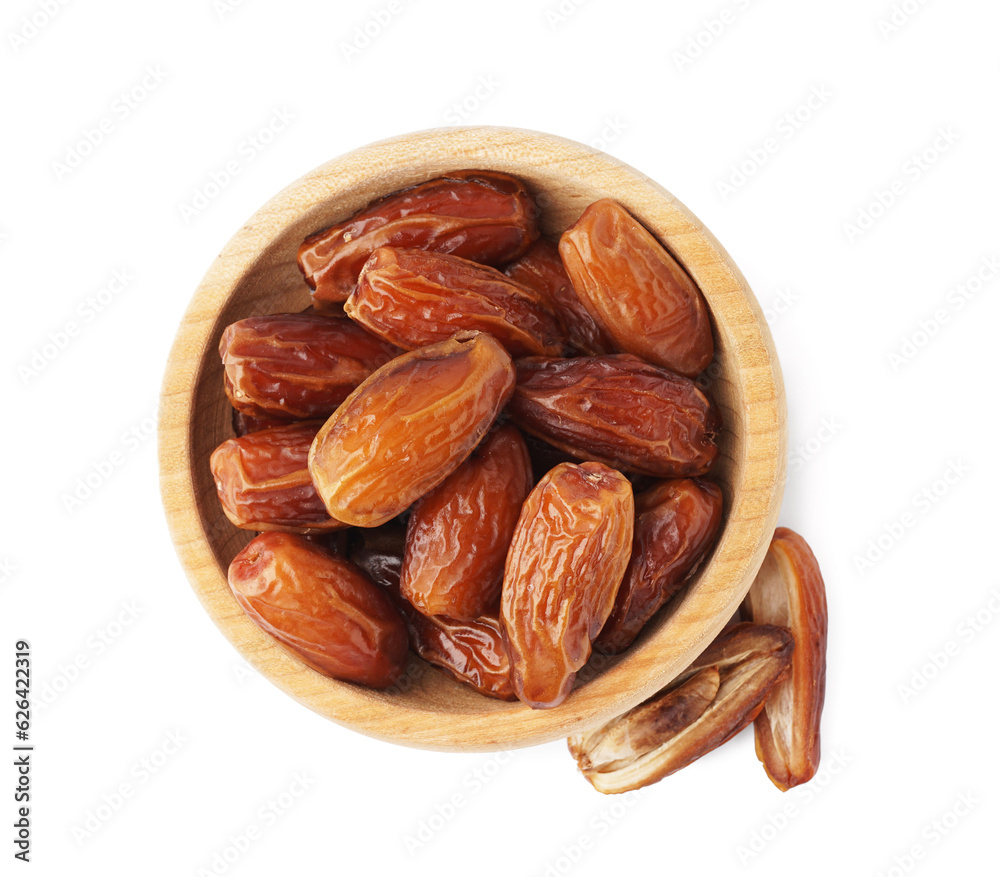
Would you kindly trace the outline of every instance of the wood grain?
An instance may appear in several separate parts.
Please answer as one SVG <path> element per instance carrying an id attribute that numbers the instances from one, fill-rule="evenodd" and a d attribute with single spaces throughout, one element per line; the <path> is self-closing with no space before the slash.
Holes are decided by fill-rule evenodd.
<path id="1" fill-rule="evenodd" d="M 196 291 L 178 331 L 164 379 L 160 408 L 159 453 L 162 498 L 173 540 L 190 582 L 209 615 L 238 651 L 269 680 L 306 706 L 338 723 L 379 739 L 429 749 L 485 751 L 532 745 L 567 736 L 624 712 L 662 687 L 698 655 L 735 612 L 762 561 L 779 513 L 786 467 L 786 423 L 784 391 L 776 353 L 759 306 L 741 273 L 712 234 L 665 189 L 629 166 L 581 144 L 536 132 L 494 126 L 427 130 L 367 146 L 321 166 L 279 193 L 241 228 L 217 258 Z M 298 245 L 308 234 L 340 221 L 379 195 L 464 167 L 506 171 L 524 179 L 542 203 L 545 232 L 554 235 L 576 220 L 590 202 L 605 197 L 615 198 L 652 230 L 689 271 L 704 293 L 712 313 L 717 353 L 708 373 L 727 425 L 714 475 L 727 496 L 722 538 L 694 581 L 651 624 L 627 654 L 611 658 L 595 655 L 562 707 L 540 711 L 483 697 L 413 658 L 406 678 L 396 691 L 378 692 L 323 677 L 290 655 L 243 616 L 225 581 L 229 561 L 252 536 L 228 523 L 219 505 L 207 462 L 212 450 L 233 432 L 217 346 L 226 324 L 251 315 L 303 309 L 309 302 L 308 290 L 294 262 Z"/>

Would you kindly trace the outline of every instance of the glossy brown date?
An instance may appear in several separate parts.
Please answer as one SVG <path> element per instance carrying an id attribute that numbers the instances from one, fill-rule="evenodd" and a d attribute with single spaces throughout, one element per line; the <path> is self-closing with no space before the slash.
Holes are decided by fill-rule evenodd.
<path id="1" fill-rule="evenodd" d="M 517 361 L 517 387 L 507 410 L 519 427 L 580 458 L 599 461 L 624 471 L 664 478 L 688 477 L 707 473 L 717 454 L 715 435 L 722 425 L 714 402 L 689 379 L 629 354 L 559 359 L 527 358 Z"/>
<path id="2" fill-rule="evenodd" d="M 769 695 L 760 714 L 755 721 L 755 738 L 757 754 L 772 782 L 783 791 L 810 780 L 817 773 L 820 757 L 820 723 L 825 697 L 828 614 L 824 581 L 816 558 L 808 544 L 798 533 L 784 527 L 776 529 L 764 561 L 744 603 L 754 622 L 783 625 L 790 629 L 796 644 L 789 675 Z"/>
<path id="3" fill-rule="evenodd" d="M 226 393 L 234 408 L 246 415 L 259 418 L 307 419 L 327 416 L 373 371 L 401 352 L 398 348 L 371 334 L 350 321 L 316 314 L 298 313 L 246 318 L 226 327 L 220 343 Z"/>
<path id="4" fill-rule="evenodd" d="M 488 430 L 513 391 L 515 372 L 509 355 L 495 339 L 484 333 L 458 333 L 454 338 L 401 355 L 376 371 L 350 395 L 319 431 L 310 450 L 308 466 L 311 477 L 331 516 L 354 526 L 373 527 L 392 519 L 447 478 L 469 455 Z"/>
<path id="5" fill-rule="evenodd" d="M 663 482 L 636 496 L 636 519 L 631 557 L 611 615 L 595 642 L 595 649 L 606 654 L 617 654 L 629 647 L 649 620 L 682 586 L 697 565 L 717 534 L 722 515 L 722 492 L 716 484 L 702 479 L 677 479 Z"/>
<path id="6" fill-rule="evenodd" d="M 410 648 L 424 660 L 461 682 L 488 696 L 504 700 L 516 700 L 510 677 L 510 663 L 496 611 L 470 621 L 461 621 L 442 616 L 427 617 L 413 607 L 400 593 L 399 584 L 406 536 L 404 528 L 394 521 L 377 528 L 353 531 L 356 537 L 349 556 L 378 584 L 386 588 L 407 624 Z"/>
<path id="7" fill-rule="evenodd" d="M 588 661 L 592 643 L 609 616 L 630 555 L 634 514 L 631 485 L 622 474 L 595 461 L 581 464 L 559 464 L 539 482 L 525 501 L 508 554 L 502 590 L 501 617 L 511 659 L 512 677 L 517 697 L 534 709 L 559 706 L 570 693 L 577 671 Z"/>
<path id="8" fill-rule="evenodd" d="M 492 268 L 459 257 L 408 249 L 380 248 L 374 252 L 362 269 L 357 286 L 344 305 L 347 315 L 372 333 L 401 348 L 410 350 L 447 339 L 460 329 L 489 332 L 506 347 L 512 356 L 535 355 L 558 355 L 563 350 L 563 330 L 544 297 Z"/>
<path id="9" fill-rule="evenodd" d="M 422 613 L 429 616 L 441 615 L 470 622 L 497 608 L 507 553 L 523 503 L 533 486 L 530 462 L 524 441 L 515 426 L 506 425 L 492 432 L 457 470 L 416 504 L 408 520 L 406 547 L 400 583 L 403 596 Z"/>
<path id="10" fill-rule="evenodd" d="M 608 198 L 589 205 L 577 222 L 564 232 L 560 240 L 559 251 L 578 298 L 621 351 L 632 353 L 691 378 L 704 370 L 713 358 L 714 346 L 708 307 L 699 289 L 681 266 L 658 240 L 619 204 Z"/>
<path id="11" fill-rule="evenodd" d="M 298 250 L 298 264 L 312 290 L 315 305 L 346 300 L 352 292 L 363 264 L 376 249 L 383 246 L 420 248 L 427 251 L 451 254 L 493 266 L 518 258 L 538 235 L 536 204 L 521 181 L 509 175 L 492 171 L 462 170 L 404 189 L 373 202 L 349 219 L 309 236 Z"/>
<path id="12" fill-rule="evenodd" d="M 311 421 L 268 428 L 225 441 L 211 454 L 210 466 L 222 508 L 231 522 L 239 528 L 258 531 L 279 530 L 301 533 L 316 533 L 345 528 L 345 524 L 330 517 L 314 486 L 307 467 L 308 454 L 321 422 Z"/>
<path id="13" fill-rule="evenodd" d="M 341 557 L 330 554 L 298 535 L 277 532 L 260 534 L 232 560 L 227 578 L 236 600 L 253 622 L 312 668 L 325 675 L 378 688 L 391 686 L 404 671 L 408 652 L 406 625 L 387 594 L 380 590 L 358 567 Z"/>
<path id="14" fill-rule="evenodd" d="M 518 259 L 506 266 L 504 273 L 513 280 L 540 293 L 545 297 L 560 320 L 567 334 L 569 345 L 581 353 L 590 354 L 612 353 L 616 351 L 613 340 L 597 323 L 578 298 L 562 263 L 557 244 L 546 238 L 540 238 Z"/>

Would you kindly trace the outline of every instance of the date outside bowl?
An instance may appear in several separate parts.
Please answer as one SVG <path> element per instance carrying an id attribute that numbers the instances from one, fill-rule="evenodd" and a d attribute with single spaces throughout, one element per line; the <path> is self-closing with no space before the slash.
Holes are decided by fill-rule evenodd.
<path id="1" fill-rule="evenodd" d="M 322 165 L 277 194 L 240 228 L 211 266 L 195 292 L 176 335 L 163 382 L 159 421 L 159 462 L 162 499 L 174 544 L 188 577 L 205 610 L 238 652 L 272 683 L 325 718 L 373 737 L 419 748 L 464 751 L 490 751 L 535 745 L 564 737 L 622 713 L 662 688 L 703 650 L 736 611 L 761 564 L 777 520 L 784 487 L 787 447 L 784 389 L 775 348 L 758 303 L 743 276 L 714 236 L 666 190 L 627 164 L 585 145 L 539 132 L 500 127 L 467 127 L 422 131 L 371 144 Z M 710 475 L 724 488 L 725 504 L 721 536 L 694 578 L 650 623 L 631 649 L 613 659 L 594 654 L 568 699 L 555 709 L 538 710 L 485 697 L 412 656 L 406 676 L 396 689 L 383 692 L 328 678 L 307 667 L 257 628 L 243 613 L 226 584 L 229 561 L 254 535 L 231 525 L 219 505 L 208 462 L 211 451 L 232 434 L 230 406 L 224 392 L 218 345 L 223 328 L 242 317 L 307 308 L 310 293 L 296 265 L 297 247 L 308 234 L 340 221 L 380 195 L 465 167 L 509 172 L 525 181 L 543 208 L 543 233 L 558 236 L 592 202 L 608 196 L 620 202 L 664 243 L 699 285 L 711 310 L 717 355 L 706 374 L 725 421 L 719 456 Z"/>

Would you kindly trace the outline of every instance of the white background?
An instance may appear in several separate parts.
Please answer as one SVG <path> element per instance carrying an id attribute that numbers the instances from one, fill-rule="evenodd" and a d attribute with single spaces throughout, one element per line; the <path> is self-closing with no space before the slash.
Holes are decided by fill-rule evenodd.
<path id="1" fill-rule="evenodd" d="M 922 875 L 994 872 L 1000 774 L 995 739 L 1000 582 L 996 569 L 998 237 L 1000 64 L 996 49 L 1000 10 L 988 0 L 703 1 L 654 5 L 626 0 L 481 3 L 411 0 L 367 4 L 190 0 L 166 4 L 10 0 L 0 13 L 3 150 L 0 169 L 4 455 L 0 590 L 0 746 L 14 745 L 13 643 L 30 639 L 33 658 L 32 864 L 13 863 L 12 828 L 0 830 L 3 873 L 72 874 L 454 874 L 649 873 Z M 659 181 L 706 222 L 739 264 L 768 313 L 786 379 L 792 461 L 781 521 L 808 537 L 824 569 L 830 604 L 829 678 L 821 773 L 811 785 L 781 795 L 762 773 L 748 733 L 680 773 L 628 799 L 600 797 L 578 774 L 562 742 L 500 756 L 429 753 L 375 742 L 317 717 L 251 672 L 199 607 L 173 551 L 159 502 L 154 421 L 158 392 L 175 328 L 202 274 L 231 235 L 270 196 L 325 160 L 382 137 L 460 122 L 538 129 L 597 145 Z M 183 208 L 233 159 L 241 170 L 193 215 Z M 0 790 L 0 825 L 14 822 L 12 766 Z M 260 150 L 249 140 L 271 121 L 284 127 Z M 82 499 L 78 479 L 98 484 Z"/>

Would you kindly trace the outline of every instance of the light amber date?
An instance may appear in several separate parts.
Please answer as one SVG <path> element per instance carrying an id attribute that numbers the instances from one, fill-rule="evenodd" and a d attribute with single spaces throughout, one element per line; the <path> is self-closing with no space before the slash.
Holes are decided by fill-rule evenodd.
<path id="1" fill-rule="evenodd" d="M 316 533 L 343 528 L 347 525 L 330 517 L 314 486 L 307 467 L 308 453 L 321 423 L 314 421 L 272 427 L 224 441 L 211 455 L 210 466 L 222 508 L 231 522 L 239 528 L 257 531 L 280 530 L 302 533 Z"/>
<path id="2" fill-rule="evenodd" d="M 592 643 L 611 612 L 631 550 L 634 513 L 631 485 L 622 474 L 595 461 L 581 464 L 559 464 L 539 482 L 525 501 L 508 554 L 502 590 L 501 615 L 510 654 L 514 688 L 518 698 L 533 708 L 556 707 L 569 696 L 576 674 L 590 656 Z"/>
<path id="3" fill-rule="evenodd" d="M 656 238 L 619 204 L 608 198 L 590 204 L 575 224 L 565 231 L 560 240 L 559 251 L 578 298 L 620 350 L 631 353 L 692 378 L 706 368 L 713 358 L 714 346 L 708 307 L 699 289 L 681 266 Z"/>
<path id="4" fill-rule="evenodd" d="M 255 418 L 282 418 L 289 420 L 325 417 L 332 413 L 348 394 L 376 369 L 401 352 L 398 348 L 375 336 L 348 320 L 313 314 L 298 313 L 253 317 L 238 321 L 225 329 L 220 342 L 226 393 L 236 411 Z"/>
<path id="5" fill-rule="evenodd" d="M 544 297 L 492 268 L 462 258 L 410 249 L 380 248 L 374 252 L 362 269 L 356 288 L 344 305 L 347 315 L 374 334 L 399 347 L 410 350 L 447 339 L 460 330 L 475 330 L 491 333 L 514 355 L 558 355 L 563 350 L 563 330 Z"/>
<path id="6" fill-rule="evenodd" d="M 595 643 L 595 649 L 606 654 L 618 654 L 630 646 L 648 621 L 684 584 L 717 534 L 722 514 L 722 492 L 716 484 L 702 479 L 677 479 L 663 482 L 636 496 L 636 519 L 631 557 L 611 615 Z"/>
<path id="7" fill-rule="evenodd" d="M 772 782 L 783 791 L 810 780 L 815 775 L 820 759 L 820 723 L 825 696 L 827 625 L 827 605 L 824 582 L 815 556 L 803 537 L 788 528 L 777 528 L 763 564 L 748 594 L 745 605 L 753 622 L 783 625 L 792 631 L 796 645 L 789 675 L 769 695 L 754 725 L 757 754 Z"/>
<path id="8" fill-rule="evenodd" d="M 782 627 L 741 623 L 724 630 L 701 656 L 673 683 L 643 704 L 602 726 L 569 739 L 569 747 L 583 774 L 598 791 L 607 794 L 620 793 L 648 786 L 685 767 L 732 738 L 755 719 L 770 693 L 788 671 L 796 645 L 790 632 Z"/>
<path id="9" fill-rule="evenodd" d="M 232 560 L 227 577 L 235 598 L 251 620 L 308 665 L 325 675 L 378 688 L 391 686 L 404 671 L 408 651 L 406 626 L 389 598 L 359 568 L 342 557 L 328 553 L 299 535 L 273 532 L 257 536 Z"/>
<path id="10" fill-rule="evenodd" d="M 310 450 L 308 468 L 318 492 L 332 517 L 354 526 L 373 527 L 392 519 L 447 478 L 469 455 L 489 429 L 513 391 L 515 374 L 509 355 L 495 339 L 484 333 L 457 333 L 454 338 L 401 355 L 374 372 L 345 401 L 319 431 Z"/>
<path id="11" fill-rule="evenodd" d="M 544 295 L 559 318 L 567 334 L 569 343 L 578 352 L 588 354 L 616 353 L 613 340 L 597 323 L 580 301 L 565 270 L 555 242 L 541 237 L 517 260 L 506 266 L 504 273 L 514 280 Z"/>
<path id="12" fill-rule="evenodd" d="M 532 474 L 526 446 L 516 427 L 506 425 L 492 432 L 454 473 L 416 504 L 408 520 L 406 548 L 401 578 L 401 590 L 404 597 L 423 614 L 430 616 L 441 615 L 468 622 L 497 609 L 507 552 L 524 501 L 533 486 Z"/>
<path id="13" fill-rule="evenodd" d="M 368 205 L 349 219 L 306 238 L 298 252 L 298 264 L 313 292 L 313 302 L 318 306 L 346 300 L 355 286 L 361 267 L 376 249 L 383 246 L 415 248 L 458 256 L 485 264 L 498 265 L 518 257 L 538 237 L 537 206 L 521 181 L 509 175 L 492 171 L 459 170 L 386 196 Z"/>
<path id="14" fill-rule="evenodd" d="M 563 359 L 527 358 L 517 361 L 517 387 L 507 411 L 519 427 L 578 457 L 602 462 L 624 471 L 664 478 L 690 477 L 707 473 L 718 452 L 714 437 L 722 424 L 715 403 L 689 379 L 628 354 Z"/>

